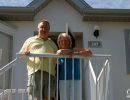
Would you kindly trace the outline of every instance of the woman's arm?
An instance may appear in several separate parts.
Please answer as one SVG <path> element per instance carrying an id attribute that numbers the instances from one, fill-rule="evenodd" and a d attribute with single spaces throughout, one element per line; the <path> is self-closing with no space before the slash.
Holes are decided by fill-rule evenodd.
<path id="1" fill-rule="evenodd" d="M 92 56 L 92 51 L 90 49 L 86 48 L 78 48 L 74 49 L 74 55 L 78 55 L 85 56 L 89 57 Z"/>
<path id="2" fill-rule="evenodd" d="M 57 54 L 60 55 L 72 55 L 73 54 L 73 50 L 69 49 L 61 49 L 57 51 Z"/>

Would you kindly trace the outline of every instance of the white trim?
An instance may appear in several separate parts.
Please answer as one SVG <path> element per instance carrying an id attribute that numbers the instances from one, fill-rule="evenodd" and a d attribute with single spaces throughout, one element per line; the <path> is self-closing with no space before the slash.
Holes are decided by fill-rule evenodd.
<path id="1" fill-rule="evenodd" d="M 17 26 L 7 22 L 0 20 L 0 23 L 4 25 L 13 29 L 17 29 L 18 27 Z"/>

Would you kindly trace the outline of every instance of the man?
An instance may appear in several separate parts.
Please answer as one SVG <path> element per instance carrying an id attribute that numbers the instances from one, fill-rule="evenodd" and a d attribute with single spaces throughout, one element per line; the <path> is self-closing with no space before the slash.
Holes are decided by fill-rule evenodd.
<path id="1" fill-rule="evenodd" d="M 29 57 L 29 60 L 27 66 L 28 71 L 28 75 L 29 81 L 28 79 L 29 87 L 29 93 L 32 95 L 33 92 L 32 92 L 34 88 L 34 97 L 38 99 L 36 100 L 40 100 L 41 97 L 44 100 L 48 100 L 50 94 L 50 99 L 51 100 L 55 100 L 56 83 L 55 72 L 56 63 L 56 59 L 52 58 L 49 61 L 49 58 L 45 58 L 35 57 L 35 60 L 34 57 Z M 50 25 L 48 21 L 46 20 L 44 20 L 39 23 L 38 24 L 38 34 L 34 36 L 27 39 L 23 45 L 23 46 L 20 51 L 21 52 L 26 54 L 24 55 L 29 55 L 31 53 L 37 54 L 40 53 L 56 53 L 57 49 L 57 47 L 53 41 L 49 38 L 48 39 L 48 34 L 50 29 Z M 49 94 L 48 90 L 49 86 L 49 74 L 51 79 L 50 84 L 50 90 L 51 92 Z M 41 72 L 43 76 L 42 83 L 42 89 L 41 86 Z M 50 74 L 49 71 L 49 64 L 50 66 Z M 41 90 L 42 92 L 42 97 L 41 94 Z M 35 69 L 34 67 L 35 65 Z"/>

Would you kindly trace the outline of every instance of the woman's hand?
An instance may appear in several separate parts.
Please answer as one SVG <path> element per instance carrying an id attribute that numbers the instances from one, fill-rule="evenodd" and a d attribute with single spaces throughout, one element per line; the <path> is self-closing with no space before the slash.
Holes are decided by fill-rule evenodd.
<path id="1" fill-rule="evenodd" d="M 90 49 L 86 48 L 78 48 L 74 49 L 74 50 L 73 54 L 76 55 L 84 56 L 88 57 L 92 56 L 92 53 Z"/>
<path id="2" fill-rule="evenodd" d="M 73 50 L 69 49 L 61 49 L 57 51 L 57 54 L 60 55 L 72 55 L 73 54 Z"/>

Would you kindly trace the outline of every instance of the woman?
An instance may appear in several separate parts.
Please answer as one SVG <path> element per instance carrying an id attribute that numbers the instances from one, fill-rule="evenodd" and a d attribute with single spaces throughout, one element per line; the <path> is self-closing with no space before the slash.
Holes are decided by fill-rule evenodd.
<path id="1" fill-rule="evenodd" d="M 81 84 L 80 73 L 80 59 L 78 58 L 66 57 L 68 58 L 59 58 L 59 86 L 60 96 L 60 100 L 82 100 Z M 58 42 L 59 50 L 57 52 L 58 55 L 69 55 L 71 56 L 76 55 L 80 55 L 91 56 L 92 54 L 92 52 L 88 49 L 74 49 L 73 51 L 72 46 L 72 40 L 70 36 L 71 35 L 69 35 L 65 33 L 61 33 L 58 37 L 57 44 Z"/>

